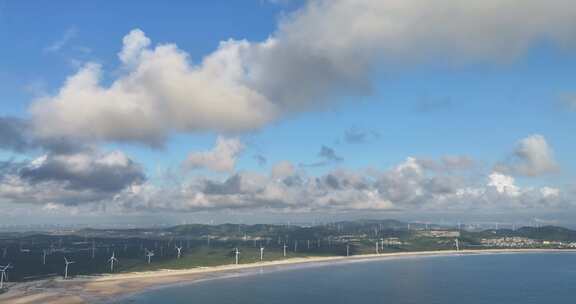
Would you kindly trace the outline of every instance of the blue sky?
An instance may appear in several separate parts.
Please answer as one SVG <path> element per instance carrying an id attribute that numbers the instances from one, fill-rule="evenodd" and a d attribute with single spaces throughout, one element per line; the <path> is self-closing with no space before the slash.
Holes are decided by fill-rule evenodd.
<path id="1" fill-rule="evenodd" d="M 252 128 L 222 132 L 219 126 L 187 129 L 168 127 L 161 147 L 150 147 L 147 142 L 108 135 L 94 139 L 92 135 L 63 133 L 49 134 L 87 145 L 101 157 L 110 151 L 118 151 L 142 168 L 141 174 L 150 186 L 165 185 L 167 172 L 191 183 L 222 182 L 233 175 L 253 172 L 267 176 L 279 162 L 289 161 L 294 171 L 308 179 L 330 175 L 333 171 L 362 172 L 377 170 L 378 174 L 366 173 L 370 181 L 386 175 L 409 157 L 439 161 L 448 155 L 471 159 L 474 165 L 465 172 L 433 171 L 425 173 L 428 183 L 438 177 L 455 176 L 472 179 L 471 184 L 457 186 L 463 188 L 484 187 L 489 175 L 494 172 L 514 178 L 514 187 L 527 188 L 549 187 L 563 191 L 561 201 L 533 207 L 535 216 L 571 207 L 571 193 L 575 177 L 574 111 L 570 110 L 568 97 L 574 92 L 576 57 L 570 39 L 534 36 L 519 51 L 510 56 L 477 55 L 473 50 L 463 56 L 456 50 L 460 42 L 447 41 L 445 46 L 430 43 L 430 52 L 418 50 L 413 58 L 388 51 L 386 42 L 363 50 L 359 39 L 358 62 L 370 58 L 353 85 L 360 83 L 360 89 L 347 89 L 348 82 L 333 83 L 321 96 L 310 96 L 304 111 L 281 110 L 282 114 Z M 314 4 L 328 12 L 340 2 L 307 1 L 173 1 L 169 5 L 142 1 L 101 2 L 56 1 L 0 1 L 0 86 L 0 116 L 13 117 L 34 123 L 40 119 L 28 110 L 43 96 L 57 102 L 57 95 L 67 78 L 75 74 L 89 62 L 102 64 L 101 88 L 106 88 L 127 74 L 117 54 L 123 49 L 122 38 L 138 28 L 151 40 L 150 49 L 161 43 L 173 43 L 188 56 L 189 65 L 199 67 L 202 59 L 216 52 L 220 42 L 231 39 L 256 44 L 272 37 L 282 42 L 288 34 L 306 35 L 295 30 L 297 22 L 312 11 Z M 233 169 L 215 170 L 202 160 L 187 168 L 184 164 L 189 155 L 212 151 L 218 137 L 240 142 L 242 147 L 232 155 Z M 111 197 L 98 192 L 98 199 L 90 199 L 90 204 L 70 203 L 51 195 L 43 202 L 24 197 L 20 201 L 6 194 L 4 202 L 16 211 L 28 205 L 38 210 L 59 210 L 59 205 L 81 209 L 89 205 L 113 205 Z M 416 209 L 401 206 L 390 197 L 383 197 L 373 208 L 365 197 L 357 203 L 363 207 L 333 211 L 340 215 L 354 215 L 374 209 L 386 215 L 386 202 L 411 214 L 451 211 L 447 206 Z M 63 157 L 45 146 L 24 151 L 5 148 L 0 154 L 4 161 L 30 161 L 43 155 L 62 161 Z M 225 201 L 237 199 L 218 196 L 207 212 L 230 214 L 236 212 Z M 540 150 L 522 154 L 522 140 L 536 135 L 544 139 Z M 295 89 L 329 75 L 320 74 L 304 80 L 285 78 Z M 123 204 L 109 209 L 125 211 L 129 215 L 148 213 L 143 207 L 135 211 Z M 365 140 L 354 143 L 345 140 L 346 132 L 361 134 Z M 542 32 L 558 33 L 573 24 L 559 22 L 558 28 L 545 28 Z M 63 189 L 69 190 L 74 181 L 47 177 L 46 182 L 65 182 Z M 271 207 L 265 203 L 254 207 L 265 219 Z M 319 154 L 323 146 L 331 150 L 339 159 Z M 287 102 L 276 102 L 265 88 L 259 91 L 275 105 Z M 506 39 L 499 39 L 497 30 L 493 42 L 506 49 Z M 493 39 L 489 29 L 485 37 L 470 36 L 470 40 Z M 91 207 L 96 216 L 103 216 L 102 207 Z M 550 157 L 541 163 L 533 163 L 543 153 Z M 164 203 L 161 208 L 150 208 L 153 214 L 165 212 Z M 321 207 L 316 206 L 297 209 L 319 212 Z M 547 10 L 552 21 L 566 16 L 553 16 L 554 10 Z M 367 0 L 387 14 L 386 7 Z M 259 164 L 256 155 L 266 158 L 265 164 Z M 427 9 L 415 7 L 413 11 L 427 13 Z M 281 208 L 282 212 L 294 212 L 291 208 Z M 14 218 L 25 216 L 14 210 Z M 520 12 L 518 23 L 526 21 Z M 326 198 L 299 198 L 322 201 Z M 50 130 L 53 126 L 49 124 L 40 128 Z M 195 214 L 197 208 L 191 208 L 188 214 Z M 458 212 L 468 213 L 467 209 L 457 208 Z M 344 49 L 356 51 L 352 44 Z M 33 136 L 46 139 L 47 134 Z M 518 39 L 528 36 L 521 32 Z M 248 195 L 246 188 L 239 194 Z M 248 200 L 259 200 L 251 195 Z M 284 74 L 280 68 L 275 73 Z"/>

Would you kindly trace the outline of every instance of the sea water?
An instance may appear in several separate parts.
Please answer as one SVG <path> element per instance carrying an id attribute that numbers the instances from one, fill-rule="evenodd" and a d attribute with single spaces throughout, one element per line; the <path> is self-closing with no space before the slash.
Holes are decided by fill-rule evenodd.
<path id="1" fill-rule="evenodd" d="M 399 258 L 358 262 L 285 267 L 277 269 L 262 269 L 237 273 L 234 277 L 221 278 L 152 290 L 118 300 L 112 303 L 164 303 L 249 304 L 366 303 L 434 303 L 451 304 L 540 303 L 576 303 L 576 253 L 522 253 L 518 254 L 493 254 Z"/>

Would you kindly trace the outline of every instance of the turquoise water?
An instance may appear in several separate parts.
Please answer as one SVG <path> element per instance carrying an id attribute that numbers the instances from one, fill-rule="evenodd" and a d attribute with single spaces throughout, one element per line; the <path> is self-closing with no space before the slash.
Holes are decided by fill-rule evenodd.
<path id="1" fill-rule="evenodd" d="M 542 254 L 519 254 L 473 255 L 408 258 L 314 266 L 292 267 L 276 270 L 249 271 L 232 278 L 223 278 L 153 290 L 121 300 L 114 303 L 157 303 L 266 304 L 345 303 L 440 303 L 445 304 L 458 303 L 481 304 L 507 303 L 576 303 L 576 253 L 546 253 Z"/>

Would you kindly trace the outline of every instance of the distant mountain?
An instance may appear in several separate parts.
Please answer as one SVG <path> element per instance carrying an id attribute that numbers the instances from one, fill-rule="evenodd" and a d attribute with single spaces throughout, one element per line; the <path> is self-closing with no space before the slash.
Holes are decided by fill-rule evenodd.
<path id="1" fill-rule="evenodd" d="M 522 227 L 516 230 L 506 229 L 491 229 L 478 232 L 468 233 L 468 235 L 472 235 L 478 238 L 510 237 L 523 237 L 532 239 L 543 240 L 570 241 L 576 241 L 576 231 L 567 228 L 555 226 L 544 226 L 542 227 Z"/>
<path id="2" fill-rule="evenodd" d="M 516 235 L 528 237 L 535 239 L 557 240 L 560 241 L 576 241 L 576 231 L 567 228 L 555 226 L 545 226 L 541 227 L 523 227 L 517 230 Z"/>

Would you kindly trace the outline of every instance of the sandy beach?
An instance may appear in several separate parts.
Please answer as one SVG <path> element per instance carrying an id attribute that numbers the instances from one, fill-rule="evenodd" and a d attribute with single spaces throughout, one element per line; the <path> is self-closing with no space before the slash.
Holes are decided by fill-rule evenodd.
<path id="1" fill-rule="evenodd" d="M 495 254 L 518 253 L 569 252 L 576 252 L 576 250 L 532 249 L 490 249 L 486 250 L 438 251 L 407 252 L 380 254 L 360 255 L 348 257 L 321 257 L 291 258 L 284 260 L 235 265 L 227 265 L 211 267 L 203 267 L 180 270 L 161 270 L 150 272 L 143 272 L 77 277 L 73 280 L 64 280 L 56 278 L 23 283 L 8 283 L 10 290 L 0 296 L 0 303 L 29 304 L 35 303 L 52 304 L 74 304 L 104 302 L 114 298 L 140 292 L 149 288 L 180 283 L 188 283 L 216 276 L 229 275 L 250 269 L 282 267 L 290 265 L 302 265 L 308 263 L 316 263 L 321 264 L 341 262 L 350 262 L 368 260 L 431 256 L 444 256 L 468 254 Z"/>

